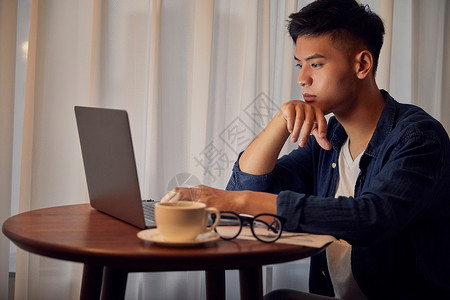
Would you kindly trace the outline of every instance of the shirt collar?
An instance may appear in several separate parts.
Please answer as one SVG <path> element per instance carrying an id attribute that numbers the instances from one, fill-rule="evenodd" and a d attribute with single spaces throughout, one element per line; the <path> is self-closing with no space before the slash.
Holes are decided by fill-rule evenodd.
<path id="1" fill-rule="evenodd" d="M 368 156 L 376 157 L 380 147 L 387 138 L 394 126 L 394 123 L 396 111 L 396 101 L 384 90 L 380 90 L 386 102 L 377 124 L 376 128 L 370 141 L 366 149 L 365 154 L 370 155 Z"/>
<path id="2" fill-rule="evenodd" d="M 395 100 L 384 90 L 380 90 L 381 93 L 386 102 L 377 124 L 376 128 L 370 141 L 364 153 L 372 157 L 376 157 L 379 149 L 383 142 L 392 130 L 394 125 L 395 113 L 396 109 L 395 104 Z M 330 142 L 333 148 L 334 149 L 339 152 L 343 144 L 347 138 L 347 135 L 342 125 L 339 122 L 331 136 Z"/>

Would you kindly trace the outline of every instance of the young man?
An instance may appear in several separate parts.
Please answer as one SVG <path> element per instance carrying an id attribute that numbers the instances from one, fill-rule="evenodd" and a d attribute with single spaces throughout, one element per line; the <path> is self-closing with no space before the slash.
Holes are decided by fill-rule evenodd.
<path id="1" fill-rule="evenodd" d="M 219 209 L 251 214 L 264 213 L 275 213 L 287 218 L 286 230 L 332 235 L 338 239 L 321 254 L 311 258 L 310 289 L 312 293 L 347 299 L 443 299 L 450 296 L 450 144 L 448 135 L 440 124 L 418 107 L 398 103 L 385 91 L 377 89 L 375 74 L 384 32 L 383 24 L 379 17 L 353 0 L 317 0 L 290 17 L 289 31 L 296 45 L 295 59 L 300 71 L 298 82 L 302 87 L 304 101 L 290 101 L 284 104 L 270 123 L 240 156 L 234 167 L 232 177 L 226 191 L 204 187 L 200 200 Z M 291 142 L 298 142 L 300 147 L 284 157 L 278 159 L 282 146 L 290 136 Z M 174 189 L 182 197 L 189 197 L 189 189 Z M 327 124 L 324 115 L 334 113 Z M 284 297 L 282 293 L 276 292 L 273 297 Z"/>

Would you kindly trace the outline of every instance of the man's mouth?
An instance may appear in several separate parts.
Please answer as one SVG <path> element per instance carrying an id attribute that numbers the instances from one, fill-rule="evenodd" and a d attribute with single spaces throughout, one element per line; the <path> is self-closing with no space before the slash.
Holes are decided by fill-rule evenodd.
<path id="1" fill-rule="evenodd" d="M 316 96 L 311 94 L 305 93 L 303 95 L 303 99 L 307 102 L 311 102 L 315 100 Z"/>

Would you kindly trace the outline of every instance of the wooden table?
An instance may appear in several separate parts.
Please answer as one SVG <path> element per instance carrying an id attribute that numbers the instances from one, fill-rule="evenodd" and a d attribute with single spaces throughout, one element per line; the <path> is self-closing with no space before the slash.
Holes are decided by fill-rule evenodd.
<path id="1" fill-rule="evenodd" d="M 140 229 L 92 209 L 89 204 L 79 204 L 34 210 L 13 216 L 5 221 L 2 228 L 4 234 L 17 246 L 32 253 L 53 258 L 84 263 L 83 276 L 80 299 L 113 299 L 124 299 L 127 277 L 130 272 L 206 270 L 206 294 L 208 299 L 225 299 L 225 270 L 239 269 L 241 299 L 262 299 L 262 266 L 301 259 L 321 252 L 323 249 L 275 243 L 268 244 L 257 241 L 241 240 L 226 241 L 220 240 L 194 248 L 169 248 L 147 243 L 136 237 Z"/>

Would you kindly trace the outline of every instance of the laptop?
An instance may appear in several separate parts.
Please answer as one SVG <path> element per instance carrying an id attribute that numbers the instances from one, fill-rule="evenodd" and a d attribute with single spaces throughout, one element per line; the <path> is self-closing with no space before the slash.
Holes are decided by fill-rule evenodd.
<path id="1" fill-rule="evenodd" d="M 99 211 L 124 221 L 140 228 L 150 228 L 157 227 L 154 218 L 154 200 L 142 200 L 140 190 L 131 135 L 128 114 L 123 110 L 75 106 L 75 112 L 89 196 L 91 206 Z"/>

